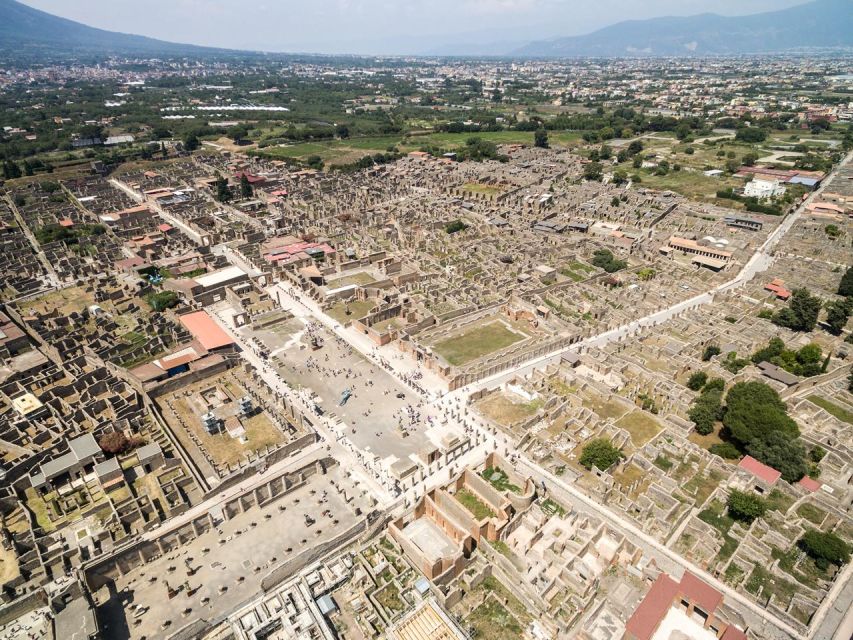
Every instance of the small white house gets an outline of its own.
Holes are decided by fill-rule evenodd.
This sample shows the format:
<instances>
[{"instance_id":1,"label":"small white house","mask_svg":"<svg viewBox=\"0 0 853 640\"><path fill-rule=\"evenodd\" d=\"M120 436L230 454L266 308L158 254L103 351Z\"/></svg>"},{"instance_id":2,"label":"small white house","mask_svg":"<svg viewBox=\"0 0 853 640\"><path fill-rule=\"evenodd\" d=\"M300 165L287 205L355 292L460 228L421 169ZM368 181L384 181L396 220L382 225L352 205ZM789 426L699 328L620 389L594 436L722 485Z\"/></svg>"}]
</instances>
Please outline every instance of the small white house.
<instances>
[{"instance_id":1,"label":"small white house","mask_svg":"<svg viewBox=\"0 0 853 640\"><path fill-rule=\"evenodd\" d=\"M754 197L762 199L783 195L786 190L784 185L778 180L768 180L756 178L746 184L744 188L744 196L749 197Z\"/></svg>"}]
</instances>

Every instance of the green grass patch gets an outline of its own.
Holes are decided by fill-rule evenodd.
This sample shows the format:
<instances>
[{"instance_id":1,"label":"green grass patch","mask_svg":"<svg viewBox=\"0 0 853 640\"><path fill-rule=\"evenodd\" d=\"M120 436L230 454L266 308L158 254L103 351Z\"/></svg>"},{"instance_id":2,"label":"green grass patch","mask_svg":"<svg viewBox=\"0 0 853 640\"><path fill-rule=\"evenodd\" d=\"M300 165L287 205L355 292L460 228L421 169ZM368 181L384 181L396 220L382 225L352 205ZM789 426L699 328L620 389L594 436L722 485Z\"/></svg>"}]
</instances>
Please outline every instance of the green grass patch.
<instances>
[{"instance_id":1,"label":"green grass patch","mask_svg":"<svg viewBox=\"0 0 853 640\"><path fill-rule=\"evenodd\" d=\"M615 426L623 428L629 432L633 445L638 448L643 446L663 429L658 421L641 411L633 411L616 421Z\"/></svg>"},{"instance_id":2,"label":"green grass patch","mask_svg":"<svg viewBox=\"0 0 853 640\"><path fill-rule=\"evenodd\" d=\"M482 638L490 640L515 640L523 636L523 629L513 614L509 611L494 598L489 598L472 611L465 621L473 628L472 638Z\"/></svg>"},{"instance_id":3,"label":"green grass patch","mask_svg":"<svg viewBox=\"0 0 853 640\"><path fill-rule=\"evenodd\" d=\"M737 549L739 541L729 535L729 530L735 521L729 516L724 514L725 507L719 502L715 500L708 507L698 514L698 518L715 528L721 535L723 539L723 544L719 552L717 557L719 561L723 562L729 558Z\"/></svg>"},{"instance_id":4,"label":"green grass patch","mask_svg":"<svg viewBox=\"0 0 853 640\"><path fill-rule=\"evenodd\" d=\"M838 419L849 424L853 424L853 413L845 408L830 401L820 396L814 395L810 395L807 399L814 404L820 407Z\"/></svg>"},{"instance_id":5,"label":"green grass patch","mask_svg":"<svg viewBox=\"0 0 853 640\"><path fill-rule=\"evenodd\" d=\"M660 454L656 458L653 463L658 467L665 472L669 470L673 467L674 463L665 456Z\"/></svg>"},{"instance_id":6,"label":"green grass patch","mask_svg":"<svg viewBox=\"0 0 853 640\"><path fill-rule=\"evenodd\" d=\"M475 495L465 488L463 488L456 492L455 497L478 521L487 518L496 516L496 513L487 505Z\"/></svg>"},{"instance_id":7,"label":"green grass patch","mask_svg":"<svg viewBox=\"0 0 853 640\"><path fill-rule=\"evenodd\" d=\"M770 511L774 510L783 514L787 512L794 502L794 499L786 495L777 489L773 489L768 495L766 499L767 510Z\"/></svg>"},{"instance_id":8,"label":"green grass patch","mask_svg":"<svg viewBox=\"0 0 853 640\"><path fill-rule=\"evenodd\" d=\"M796 585L786 580L775 576L762 566L756 565L746 583L745 587L748 592L754 595L761 593L763 599L768 599L772 593L780 600L783 607L787 606L791 599L798 589Z\"/></svg>"},{"instance_id":9,"label":"green grass patch","mask_svg":"<svg viewBox=\"0 0 853 640\"><path fill-rule=\"evenodd\" d=\"M824 511L813 505L808 503L803 503L796 510L797 514L816 525L820 525L826 517L826 513Z\"/></svg>"},{"instance_id":10,"label":"green grass patch","mask_svg":"<svg viewBox=\"0 0 853 640\"><path fill-rule=\"evenodd\" d=\"M497 490L501 492L510 491L517 494L521 493L522 489L509 481L507 473L498 467L487 467L480 475L485 479Z\"/></svg>"},{"instance_id":11,"label":"green grass patch","mask_svg":"<svg viewBox=\"0 0 853 640\"><path fill-rule=\"evenodd\" d=\"M494 185L472 182L470 182L463 185L462 189L467 192L477 194L482 194L490 196L496 195L503 192L504 188L499 185Z\"/></svg>"},{"instance_id":12,"label":"green grass patch","mask_svg":"<svg viewBox=\"0 0 853 640\"><path fill-rule=\"evenodd\" d=\"M541 508L546 514L551 515L558 515L563 518L566 514L566 510L563 506L549 498L541 503Z\"/></svg>"},{"instance_id":13,"label":"green grass patch","mask_svg":"<svg viewBox=\"0 0 853 640\"><path fill-rule=\"evenodd\" d=\"M433 350L453 366L459 366L509 346L523 339L525 335L509 330L503 323L495 321L469 330L460 335L449 338L434 345Z\"/></svg>"}]
</instances>

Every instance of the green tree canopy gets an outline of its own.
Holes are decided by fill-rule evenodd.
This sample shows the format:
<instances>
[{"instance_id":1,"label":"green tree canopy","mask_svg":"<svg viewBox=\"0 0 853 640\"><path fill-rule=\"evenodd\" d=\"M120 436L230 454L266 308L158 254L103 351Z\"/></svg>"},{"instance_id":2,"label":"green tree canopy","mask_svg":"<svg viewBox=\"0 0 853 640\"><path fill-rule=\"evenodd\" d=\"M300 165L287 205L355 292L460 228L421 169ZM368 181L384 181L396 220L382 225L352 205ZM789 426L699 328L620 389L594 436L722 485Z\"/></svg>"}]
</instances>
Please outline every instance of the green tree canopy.
<instances>
[{"instance_id":1,"label":"green tree canopy","mask_svg":"<svg viewBox=\"0 0 853 640\"><path fill-rule=\"evenodd\" d=\"M612 445L610 441L606 438L599 438L589 441L583 448L579 463L586 468L590 469L594 466L601 470L605 470L609 468L624 456L619 449Z\"/></svg>"},{"instance_id":2,"label":"green tree canopy","mask_svg":"<svg viewBox=\"0 0 853 640\"><path fill-rule=\"evenodd\" d=\"M737 440L746 444L757 438L761 439L774 432L780 432L790 439L800 435L796 423L788 416L786 407L774 389L761 382L752 381L736 383L729 391L726 397L726 409L723 422Z\"/></svg>"},{"instance_id":3,"label":"green tree canopy","mask_svg":"<svg viewBox=\"0 0 853 640\"><path fill-rule=\"evenodd\" d=\"M793 291L788 306L776 312L772 318L772 323L797 331L812 331L815 327L822 304L820 298L811 295L807 289L801 288Z\"/></svg>"},{"instance_id":4,"label":"green tree canopy","mask_svg":"<svg viewBox=\"0 0 853 640\"><path fill-rule=\"evenodd\" d=\"M706 383L708 378L707 374L703 371L699 371L692 374L688 380L686 386L693 391L697 391L701 389Z\"/></svg>"},{"instance_id":5,"label":"green tree canopy","mask_svg":"<svg viewBox=\"0 0 853 640\"><path fill-rule=\"evenodd\" d=\"M583 175L585 179L590 180L597 181L601 179L603 173L603 169L602 165L598 162L588 162L584 167Z\"/></svg>"},{"instance_id":6,"label":"green tree canopy","mask_svg":"<svg viewBox=\"0 0 853 640\"><path fill-rule=\"evenodd\" d=\"M763 516L767 507L765 501L753 493L742 492L735 489L730 492L727 504L728 512L734 519L746 522L750 522L756 518Z\"/></svg>"},{"instance_id":7,"label":"green tree canopy","mask_svg":"<svg viewBox=\"0 0 853 640\"><path fill-rule=\"evenodd\" d=\"M850 266L845 272L840 281L837 293L842 296L849 297L853 296L853 266Z\"/></svg>"},{"instance_id":8,"label":"green tree canopy","mask_svg":"<svg viewBox=\"0 0 853 640\"><path fill-rule=\"evenodd\" d=\"M763 437L751 440L746 446L747 452L756 459L780 472L783 479L790 483L796 482L806 475L807 467L805 460L805 450L798 440L790 438L784 433L779 430L768 434Z\"/></svg>"},{"instance_id":9,"label":"green tree canopy","mask_svg":"<svg viewBox=\"0 0 853 640\"><path fill-rule=\"evenodd\" d=\"M809 529L798 542L799 547L812 558L819 567L825 569L830 564L841 566L849 561L851 550L850 545L833 532L824 532L814 529Z\"/></svg>"}]
</instances>

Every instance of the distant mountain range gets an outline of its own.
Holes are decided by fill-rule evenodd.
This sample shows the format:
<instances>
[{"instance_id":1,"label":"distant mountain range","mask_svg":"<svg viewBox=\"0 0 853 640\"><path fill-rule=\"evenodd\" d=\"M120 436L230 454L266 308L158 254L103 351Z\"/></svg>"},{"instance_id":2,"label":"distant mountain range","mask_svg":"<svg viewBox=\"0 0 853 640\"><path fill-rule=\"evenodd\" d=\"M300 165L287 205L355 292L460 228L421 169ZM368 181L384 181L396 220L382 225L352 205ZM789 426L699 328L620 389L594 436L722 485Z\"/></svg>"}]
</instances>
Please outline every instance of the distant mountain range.
<instances>
[{"instance_id":1,"label":"distant mountain range","mask_svg":"<svg viewBox=\"0 0 853 640\"><path fill-rule=\"evenodd\" d=\"M509 53L514 56L535 57L608 57L714 55L729 55L753 53L773 53L820 48L853 48L853 0L818 0L810 3L777 11L734 17L705 14L688 17L668 17L620 22L586 35L552 39L530 43Z\"/></svg>"},{"instance_id":2,"label":"distant mountain range","mask_svg":"<svg viewBox=\"0 0 853 640\"><path fill-rule=\"evenodd\" d=\"M35 9L14 0L0 0L0 50L36 53L40 50L47 51L67 51L83 53L121 53L139 55L200 55L218 50L198 46L172 43L142 36L120 33L98 29Z\"/></svg>"},{"instance_id":3,"label":"distant mountain range","mask_svg":"<svg viewBox=\"0 0 853 640\"><path fill-rule=\"evenodd\" d=\"M853 49L853 0L817 0L779 11L733 17L705 14L688 17L669 17L620 22L586 35L537 41L521 46L529 32L519 32L516 38L483 33L464 46L441 43L430 48L429 55L493 56L504 57L629 57L726 55L806 51L818 49ZM33 54L62 51L93 54L113 53L150 56L167 55L184 55L197 56L238 52L163 41L147 37L101 30L35 9L14 0L0 0L0 50ZM286 43L282 43L281 51L287 49Z\"/></svg>"}]
</instances>

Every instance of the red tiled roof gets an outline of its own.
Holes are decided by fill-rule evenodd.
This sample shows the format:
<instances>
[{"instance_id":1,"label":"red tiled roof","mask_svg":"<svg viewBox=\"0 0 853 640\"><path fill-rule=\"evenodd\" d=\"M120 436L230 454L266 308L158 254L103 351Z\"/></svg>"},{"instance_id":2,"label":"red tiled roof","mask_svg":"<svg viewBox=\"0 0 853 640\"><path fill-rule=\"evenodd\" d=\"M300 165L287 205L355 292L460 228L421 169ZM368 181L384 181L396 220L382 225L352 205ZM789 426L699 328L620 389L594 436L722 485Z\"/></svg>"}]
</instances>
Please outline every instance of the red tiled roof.
<instances>
[{"instance_id":1,"label":"red tiled roof","mask_svg":"<svg viewBox=\"0 0 853 640\"><path fill-rule=\"evenodd\" d=\"M648 593L631 616L626 625L626 630L637 640L649 640L672 605L679 590L679 585L667 575L662 573L658 577Z\"/></svg>"},{"instance_id":2,"label":"red tiled roof","mask_svg":"<svg viewBox=\"0 0 853 640\"><path fill-rule=\"evenodd\" d=\"M70 227L74 225L74 222L69 218L66 218L59 220L59 225L62 227Z\"/></svg>"},{"instance_id":3,"label":"red tiled roof","mask_svg":"<svg viewBox=\"0 0 853 640\"><path fill-rule=\"evenodd\" d=\"M814 492L818 490L822 485L822 483L805 475L798 483L803 488L810 492Z\"/></svg>"},{"instance_id":4,"label":"red tiled roof","mask_svg":"<svg viewBox=\"0 0 853 640\"><path fill-rule=\"evenodd\" d=\"M211 318L207 312L202 310L180 316L179 320L198 341L204 349L210 350L234 344L234 340Z\"/></svg>"},{"instance_id":5,"label":"red tiled roof","mask_svg":"<svg viewBox=\"0 0 853 640\"><path fill-rule=\"evenodd\" d=\"M770 467L747 455L738 464L739 467L748 471L757 477L772 485L776 483L781 476L780 472Z\"/></svg>"},{"instance_id":6,"label":"red tiled roof","mask_svg":"<svg viewBox=\"0 0 853 640\"><path fill-rule=\"evenodd\" d=\"M173 229L171 225L164 223L157 226L158 230L165 233Z\"/></svg>"},{"instance_id":7,"label":"red tiled roof","mask_svg":"<svg viewBox=\"0 0 853 640\"><path fill-rule=\"evenodd\" d=\"M685 572L680 583L680 592L709 615L713 613L722 601L723 597L721 593L689 572Z\"/></svg>"},{"instance_id":8,"label":"red tiled roof","mask_svg":"<svg viewBox=\"0 0 853 640\"><path fill-rule=\"evenodd\" d=\"M719 640L747 640L747 636L746 633L733 625L729 625Z\"/></svg>"}]
</instances>

